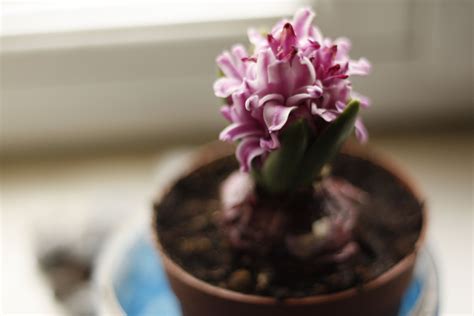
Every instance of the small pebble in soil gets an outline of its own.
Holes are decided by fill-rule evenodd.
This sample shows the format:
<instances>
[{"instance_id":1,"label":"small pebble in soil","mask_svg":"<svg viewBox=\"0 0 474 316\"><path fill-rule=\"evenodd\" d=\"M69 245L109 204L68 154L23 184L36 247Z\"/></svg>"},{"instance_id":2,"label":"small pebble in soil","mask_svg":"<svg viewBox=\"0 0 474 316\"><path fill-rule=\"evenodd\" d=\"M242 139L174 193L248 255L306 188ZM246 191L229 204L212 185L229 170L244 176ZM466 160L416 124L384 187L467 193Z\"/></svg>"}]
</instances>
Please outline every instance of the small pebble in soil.
<instances>
[{"instance_id":1,"label":"small pebble in soil","mask_svg":"<svg viewBox=\"0 0 474 316\"><path fill-rule=\"evenodd\" d=\"M221 220L222 213L220 211L216 210L217 211L213 211L210 216L209 220L214 223L219 223Z\"/></svg>"},{"instance_id":2,"label":"small pebble in soil","mask_svg":"<svg viewBox=\"0 0 474 316\"><path fill-rule=\"evenodd\" d=\"M208 277L214 280L219 280L223 278L226 275L227 271L228 270L222 267L218 267L214 269L209 271L208 273Z\"/></svg>"},{"instance_id":3,"label":"small pebble in soil","mask_svg":"<svg viewBox=\"0 0 474 316\"><path fill-rule=\"evenodd\" d=\"M212 245L212 242L208 239L210 238L202 237L196 237L192 238L186 238L181 241L179 245L180 250L182 254L186 255L190 255L198 253L203 253L211 249Z\"/></svg>"},{"instance_id":4,"label":"small pebble in soil","mask_svg":"<svg viewBox=\"0 0 474 316\"><path fill-rule=\"evenodd\" d=\"M259 272L257 275L256 285L256 289L259 291L263 291L267 289L269 284L270 278L270 274L267 272Z\"/></svg>"},{"instance_id":5,"label":"small pebble in soil","mask_svg":"<svg viewBox=\"0 0 474 316\"><path fill-rule=\"evenodd\" d=\"M227 283L227 287L233 290L240 291L248 291L252 284L252 279L251 275L249 271L245 269L239 269L235 271L229 276Z\"/></svg>"},{"instance_id":6,"label":"small pebble in soil","mask_svg":"<svg viewBox=\"0 0 474 316\"><path fill-rule=\"evenodd\" d=\"M209 273L206 269L198 268L200 269L196 269L195 274L195 276L201 279L207 279L208 275L209 277Z\"/></svg>"},{"instance_id":7,"label":"small pebble in soil","mask_svg":"<svg viewBox=\"0 0 474 316\"><path fill-rule=\"evenodd\" d=\"M198 231L204 229L208 225L209 221L204 215L200 215L193 217L188 224L188 229L192 231Z\"/></svg>"}]
</instances>

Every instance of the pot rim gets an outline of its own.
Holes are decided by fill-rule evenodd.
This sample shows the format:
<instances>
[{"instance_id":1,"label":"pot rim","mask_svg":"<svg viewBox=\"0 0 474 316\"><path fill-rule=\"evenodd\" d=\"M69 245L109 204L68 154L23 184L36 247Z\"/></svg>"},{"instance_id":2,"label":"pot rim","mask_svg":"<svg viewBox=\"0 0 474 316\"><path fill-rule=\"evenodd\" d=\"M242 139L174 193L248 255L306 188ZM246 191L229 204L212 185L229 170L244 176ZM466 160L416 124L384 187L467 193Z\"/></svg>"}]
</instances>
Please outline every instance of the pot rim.
<instances>
[{"instance_id":1,"label":"pot rim","mask_svg":"<svg viewBox=\"0 0 474 316\"><path fill-rule=\"evenodd\" d=\"M343 300L357 295L362 292L367 292L373 290L394 279L409 267L414 265L418 251L420 250L424 243L426 236L428 224L428 214L426 204L418 187L413 180L402 171L400 167L384 154L374 150L366 146L362 146L348 142L340 152L347 154L366 160L386 170L414 195L421 206L422 222L419 236L415 243L413 251L404 257L389 269L374 279L360 286L329 294L311 296L299 298L288 298L280 301L275 298L243 293L238 292L216 286L201 280L191 274L174 262L166 253L159 241L157 225L157 211L153 210L152 225L153 242L163 261L164 266L176 277L190 286L208 294L228 300L261 305L265 305L284 304L293 306L315 304L332 301ZM227 156L229 152L218 147L217 154L211 157L210 153L215 147L220 145L211 144L204 147L201 153L198 157L203 158L201 162L193 164L180 178L185 177L198 168L207 164L214 160ZM164 196L171 190L175 183L174 181L168 188L162 196ZM153 204L155 205L160 202L157 201Z\"/></svg>"}]
</instances>

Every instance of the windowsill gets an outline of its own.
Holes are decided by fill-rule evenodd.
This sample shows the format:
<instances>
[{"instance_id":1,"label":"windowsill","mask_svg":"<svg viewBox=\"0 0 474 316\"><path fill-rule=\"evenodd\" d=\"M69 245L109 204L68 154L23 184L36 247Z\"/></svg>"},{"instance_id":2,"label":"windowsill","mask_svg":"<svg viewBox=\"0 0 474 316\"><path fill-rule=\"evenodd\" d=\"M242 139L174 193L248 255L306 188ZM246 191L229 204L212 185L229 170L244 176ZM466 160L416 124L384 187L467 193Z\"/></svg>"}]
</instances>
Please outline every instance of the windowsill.
<instances>
[{"instance_id":1,"label":"windowsill","mask_svg":"<svg viewBox=\"0 0 474 316\"><path fill-rule=\"evenodd\" d=\"M35 261L32 257L32 238L37 239L40 232L53 231L62 235L62 240L74 240L74 236L80 236L80 230L101 222L106 218L123 219L137 211L148 209L149 202L158 183L162 186L166 179L155 177L156 163L155 150L136 154L108 155L94 156L71 160L34 161L4 165L2 172L2 202L3 254L10 256L3 263L3 299L6 313L51 311L46 308L48 302L52 305L51 294L41 277L36 274ZM472 164L471 139L468 134L452 135L433 134L423 135L376 137L370 142L377 148L387 153L400 163L420 186L421 191L425 193L430 214L428 241L435 253L441 279L441 314L467 314L471 311L473 265L472 258L473 237L472 190ZM23 288L31 289L33 279L36 291L28 291L28 296L24 297ZM121 197L119 202L114 202L117 196ZM48 229L52 223L56 229Z\"/></svg>"}]
</instances>

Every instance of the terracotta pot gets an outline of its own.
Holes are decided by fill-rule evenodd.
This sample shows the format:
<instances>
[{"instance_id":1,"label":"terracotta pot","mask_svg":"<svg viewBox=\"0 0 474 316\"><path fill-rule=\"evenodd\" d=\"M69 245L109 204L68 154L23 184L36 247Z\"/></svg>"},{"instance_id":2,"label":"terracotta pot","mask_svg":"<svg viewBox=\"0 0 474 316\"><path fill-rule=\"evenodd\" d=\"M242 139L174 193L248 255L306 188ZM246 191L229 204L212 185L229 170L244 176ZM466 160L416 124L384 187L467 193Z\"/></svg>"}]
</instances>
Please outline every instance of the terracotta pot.
<instances>
[{"instance_id":1,"label":"terracotta pot","mask_svg":"<svg viewBox=\"0 0 474 316\"><path fill-rule=\"evenodd\" d=\"M397 315L402 297L411 281L417 254L423 243L427 225L427 214L424 205L422 211L422 225L420 234L413 251L391 268L375 279L362 286L327 295L319 295L302 298L287 299L281 302L272 298L241 293L217 287L198 279L187 272L170 259L160 246L156 224L156 211L153 223L153 234L166 272L172 288L181 304L183 316L284 316L323 315L340 316L345 315L386 316ZM405 175L392 163L379 155L375 156L357 146L347 146L343 151L352 155L366 159L390 172L397 179L421 202L421 198L418 191L411 180ZM192 169L224 156L229 152L220 148L216 149L211 146L200 155L199 164L194 165Z\"/></svg>"}]
</instances>

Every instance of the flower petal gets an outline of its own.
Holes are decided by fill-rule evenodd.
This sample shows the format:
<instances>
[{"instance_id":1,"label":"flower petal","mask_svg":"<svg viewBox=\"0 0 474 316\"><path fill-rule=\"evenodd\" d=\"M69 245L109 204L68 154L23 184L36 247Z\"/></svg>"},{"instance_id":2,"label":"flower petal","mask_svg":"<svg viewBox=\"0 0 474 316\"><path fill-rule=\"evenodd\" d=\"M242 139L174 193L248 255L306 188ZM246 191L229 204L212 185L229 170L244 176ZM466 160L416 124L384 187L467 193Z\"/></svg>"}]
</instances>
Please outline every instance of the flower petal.
<instances>
[{"instance_id":1,"label":"flower petal","mask_svg":"<svg viewBox=\"0 0 474 316\"><path fill-rule=\"evenodd\" d=\"M307 90L310 95L314 98L320 98L323 94L323 87L321 86L321 82L318 80L314 85L307 87Z\"/></svg>"},{"instance_id":2,"label":"flower petal","mask_svg":"<svg viewBox=\"0 0 474 316\"><path fill-rule=\"evenodd\" d=\"M346 106L346 104L344 102L340 101L336 101L336 110L341 113L343 112Z\"/></svg>"},{"instance_id":3,"label":"flower petal","mask_svg":"<svg viewBox=\"0 0 474 316\"><path fill-rule=\"evenodd\" d=\"M271 132L280 130L286 123L288 120L290 113L297 108L296 106L288 107L281 105L277 105L268 103L264 108L263 114L265 123L269 131Z\"/></svg>"},{"instance_id":4,"label":"flower petal","mask_svg":"<svg viewBox=\"0 0 474 316\"><path fill-rule=\"evenodd\" d=\"M291 56L292 53L297 45L297 38L294 30L292 25L290 23L286 23L283 27L283 29L280 38L280 43L277 57L280 59L288 60Z\"/></svg>"},{"instance_id":5,"label":"flower petal","mask_svg":"<svg viewBox=\"0 0 474 316\"><path fill-rule=\"evenodd\" d=\"M357 118L355 124L355 133L358 140L362 143L366 143L368 140L368 134L367 129L366 129L364 124L360 118Z\"/></svg>"},{"instance_id":6,"label":"flower petal","mask_svg":"<svg viewBox=\"0 0 474 316\"><path fill-rule=\"evenodd\" d=\"M270 136L270 138L261 138L260 141L260 147L267 151L275 150L276 149L280 147L280 143L278 137L279 136L275 133L271 133Z\"/></svg>"},{"instance_id":7,"label":"flower petal","mask_svg":"<svg viewBox=\"0 0 474 316\"><path fill-rule=\"evenodd\" d=\"M241 141L237 147L236 152L236 156L240 164L242 171L247 172L251 169L251 165L253 160L265 152L259 145L259 138L255 137L247 138Z\"/></svg>"},{"instance_id":8,"label":"flower petal","mask_svg":"<svg viewBox=\"0 0 474 316\"><path fill-rule=\"evenodd\" d=\"M239 89L241 83L238 79L223 77L221 77L215 81L213 86L214 92L214 94L218 97L225 98L229 96L234 92Z\"/></svg>"},{"instance_id":9,"label":"flower petal","mask_svg":"<svg viewBox=\"0 0 474 316\"><path fill-rule=\"evenodd\" d=\"M262 34L262 33L257 30L253 28L249 28L247 32L247 35L251 44L253 44L257 49L267 45L267 43L266 39Z\"/></svg>"},{"instance_id":10,"label":"flower petal","mask_svg":"<svg viewBox=\"0 0 474 316\"><path fill-rule=\"evenodd\" d=\"M311 26L308 35L316 41L321 44L323 43L324 38L319 28L315 26Z\"/></svg>"},{"instance_id":11,"label":"flower petal","mask_svg":"<svg viewBox=\"0 0 474 316\"><path fill-rule=\"evenodd\" d=\"M218 66L227 77L238 79L242 80L242 74L236 66L235 63L233 56L227 51L225 51L216 58L216 62Z\"/></svg>"},{"instance_id":12,"label":"flower petal","mask_svg":"<svg viewBox=\"0 0 474 316\"><path fill-rule=\"evenodd\" d=\"M316 73L313 65L310 60L306 56L298 55L293 61L292 65L293 79L295 88L303 86L312 85L315 83L316 77Z\"/></svg>"},{"instance_id":13,"label":"flower petal","mask_svg":"<svg viewBox=\"0 0 474 316\"><path fill-rule=\"evenodd\" d=\"M273 55L271 49L268 48L263 50L258 54L256 68L256 83L257 89L260 87L265 87L268 83L268 70L270 63L274 60Z\"/></svg>"},{"instance_id":14,"label":"flower petal","mask_svg":"<svg viewBox=\"0 0 474 316\"><path fill-rule=\"evenodd\" d=\"M293 20L293 24L295 32L298 37L305 37L309 35L311 27L312 22L315 16L315 13L309 8L302 8L296 12Z\"/></svg>"},{"instance_id":15,"label":"flower petal","mask_svg":"<svg viewBox=\"0 0 474 316\"><path fill-rule=\"evenodd\" d=\"M229 105L225 105L220 108L220 112L223 117L230 122L232 122L231 111L231 107Z\"/></svg>"},{"instance_id":16,"label":"flower petal","mask_svg":"<svg viewBox=\"0 0 474 316\"><path fill-rule=\"evenodd\" d=\"M272 34L268 34L267 37L268 44L272 51L274 55L274 56L278 57L279 46L279 42L274 38Z\"/></svg>"},{"instance_id":17,"label":"flower petal","mask_svg":"<svg viewBox=\"0 0 474 316\"><path fill-rule=\"evenodd\" d=\"M245 106L246 110L250 111L257 108L259 105L259 99L258 95L251 95L245 102Z\"/></svg>"},{"instance_id":18,"label":"flower petal","mask_svg":"<svg viewBox=\"0 0 474 316\"><path fill-rule=\"evenodd\" d=\"M291 68L290 63L281 61L277 61L269 65L268 70L268 81L272 89L273 89L286 96L293 90L292 72Z\"/></svg>"},{"instance_id":19,"label":"flower petal","mask_svg":"<svg viewBox=\"0 0 474 316\"><path fill-rule=\"evenodd\" d=\"M331 122L335 120L338 116L339 113L337 111L320 108L317 107L316 104L312 104L311 113L320 117L327 122Z\"/></svg>"},{"instance_id":20,"label":"flower petal","mask_svg":"<svg viewBox=\"0 0 474 316\"><path fill-rule=\"evenodd\" d=\"M277 38L279 38L283 29L284 25L291 22L287 19L282 19L277 22L276 23L272 28L270 34L271 34Z\"/></svg>"},{"instance_id":21,"label":"flower petal","mask_svg":"<svg viewBox=\"0 0 474 316\"><path fill-rule=\"evenodd\" d=\"M349 63L349 67L348 74L351 75L366 75L370 72L371 68L371 64L368 60L364 58L361 58L357 61L352 61Z\"/></svg>"},{"instance_id":22,"label":"flower petal","mask_svg":"<svg viewBox=\"0 0 474 316\"><path fill-rule=\"evenodd\" d=\"M359 101L362 108L366 108L370 107L371 103L371 102L370 98L367 97L356 92L352 91L351 93L351 97Z\"/></svg>"},{"instance_id":23,"label":"flower petal","mask_svg":"<svg viewBox=\"0 0 474 316\"><path fill-rule=\"evenodd\" d=\"M244 137L257 136L263 135L263 132L259 128L254 122L247 122L243 123L234 123L226 127L219 135L219 139L223 141L235 141L244 138Z\"/></svg>"},{"instance_id":24,"label":"flower petal","mask_svg":"<svg viewBox=\"0 0 474 316\"><path fill-rule=\"evenodd\" d=\"M248 54L245 48L242 44L237 44L233 46L231 50L233 55L235 56L237 60L241 60L245 58L248 58Z\"/></svg>"},{"instance_id":25,"label":"flower petal","mask_svg":"<svg viewBox=\"0 0 474 316\"><path fill-rule=\"evenodd\" d=\"M339 37L341 38L337 38L334 42L338 49L336 57L337 60L346 60L352 45L350 40L348 38L344 37Z\"/></svg>"},{"instance_id":26,"label":"flower petal","mask_svg":"<svg viewBox=\"0 0 474 316\"><path fill-rule=\"evenodd\" d=\"M250 122L254 121L251 116L250 112L246 110L245 105L247 99L246 95L248 94L244 91L237 91L232 94L232 100L231 117L233 122Z\"/></svg>"},{"instance_id":27,"label":"flower petal","mask_svg":"<svg viewBox=\"0 0 474 316\"><path fill-rule=\"evenodd\" d=\"M288 106L295 106L301 103L301 102L309 99L313 97L308 93L300 93L298 94L293 95L287 99L286 104Z\"/></svg>"},{"instance_id":28,"label":"flower petal","mask_svg":"<svg viewBox=\"0 0 474 316\"><path fill-rule=\"evenodd\" d=\"M238 70L241 75L245 75L246 66L243 60L248 59L248 54L244 46L240 44L237 44L232 47L231 52L235 59L235 63Z\"/></svg>"},{"instance_id":29,"label":"flower petal","mask_svg":"<svg viewBox=\"0 0 474 316\"><path fill-rule=\"evenodd\" d=\"M279 103L283 103L284 102L284 98L281 94L273 93L272 94L268 94L263 97L259 100L259 107L270 101L274 101Z\"/></svg>"}]
</instances>

